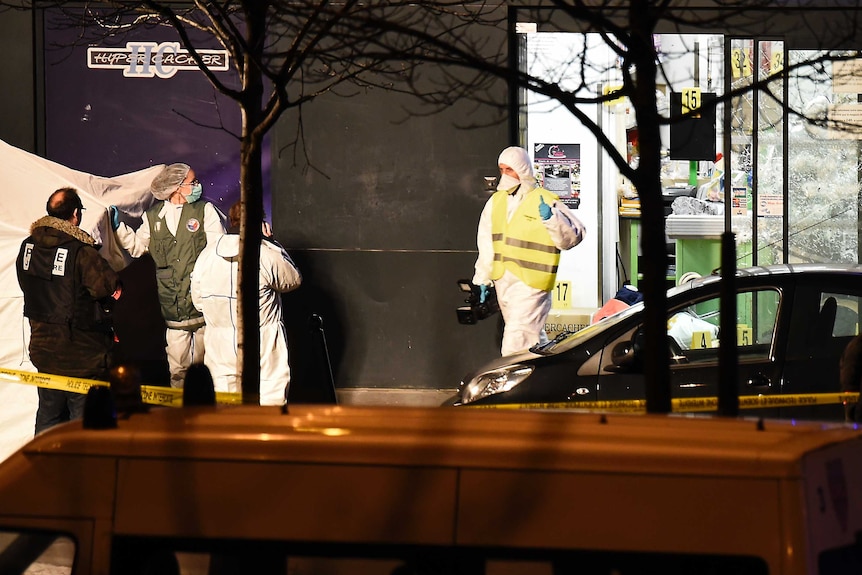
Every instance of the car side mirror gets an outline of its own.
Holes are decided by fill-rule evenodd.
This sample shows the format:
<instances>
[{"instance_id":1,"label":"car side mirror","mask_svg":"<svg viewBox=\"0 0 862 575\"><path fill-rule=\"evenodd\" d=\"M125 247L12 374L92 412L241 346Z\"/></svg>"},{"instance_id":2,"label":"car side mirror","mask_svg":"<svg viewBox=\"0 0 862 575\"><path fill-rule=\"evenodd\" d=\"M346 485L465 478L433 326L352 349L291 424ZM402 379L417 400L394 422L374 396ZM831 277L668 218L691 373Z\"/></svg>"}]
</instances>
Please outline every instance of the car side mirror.
<instances>
[{"instance_id":1,"label":"car side mirror","mask_svg":"<svg viewBox=\"0 0 862 575\"><path fill-rule=\"evenodd\" d=\"M611 363L605 367L606 371L618 373L637 373L641 371L642 365L638 351L638 346L634 345L634 341L623 341L614 345L611 350Z\"/></svg>"}]
</instances>

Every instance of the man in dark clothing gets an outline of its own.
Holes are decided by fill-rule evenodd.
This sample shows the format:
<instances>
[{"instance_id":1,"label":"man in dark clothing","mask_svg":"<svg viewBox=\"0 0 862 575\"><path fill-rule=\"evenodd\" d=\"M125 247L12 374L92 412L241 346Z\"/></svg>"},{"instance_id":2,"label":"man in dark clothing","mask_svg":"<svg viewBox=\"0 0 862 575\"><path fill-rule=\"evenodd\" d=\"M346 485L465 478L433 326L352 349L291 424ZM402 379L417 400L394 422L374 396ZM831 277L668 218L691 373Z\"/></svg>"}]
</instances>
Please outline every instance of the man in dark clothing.
<instances>
[{"instance_id":1,"label":"man in dark clothing","mask_svg":"<svg viewBox=\"0 0 862 575\"><path fill-rule=\"evenodd\" d=\"M121 294L120 278L94 248L95 240L79 227L84 209L78 193L73 188L60 188L50 196L47 203L47 215L34 222L30 229L31 235L22 243L16 263L18 281L24 295L24 316L29 318L31 332L29 346L30 359L39 372L88 379L108 380L114 336L111 312L113 303ZM36 433L62 422L82 417L85 395L40 387L35 429Z\"/></svg>"},{"instance_id":2,"label":"man in dark clothing","mask_svg":"<svg viewBox=\"0 0 862 575\"><path fill-rule=\"evenodd\" d=\"M862 335L857 335L846 346L839 360L839 373L841 392L859 392L862 385ZM845 403L845 422L862 422L862 394L857 402Z\"/></svg>"}]
</instances>

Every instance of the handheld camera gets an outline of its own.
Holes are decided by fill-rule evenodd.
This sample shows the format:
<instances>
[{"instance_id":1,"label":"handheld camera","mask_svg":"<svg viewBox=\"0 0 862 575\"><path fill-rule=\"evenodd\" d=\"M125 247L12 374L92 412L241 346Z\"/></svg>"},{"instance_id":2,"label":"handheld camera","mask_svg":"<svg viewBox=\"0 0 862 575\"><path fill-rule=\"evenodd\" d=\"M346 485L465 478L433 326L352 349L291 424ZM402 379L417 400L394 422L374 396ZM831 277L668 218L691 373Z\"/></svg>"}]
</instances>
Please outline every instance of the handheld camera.
<instances>
[{"instance_id":1,"label":"handheld camera","mask_svg":"<svg viewBox=\"0 0 862 575\"><path fill-rule=\"evenodd\" d=\"M463 301L468 305L457 308L457 316L459 324L472 325L494 315L499 311L499 305L497 299L496 292L494 287L489 287L485 302L480 302L480 286L474 285L470 280L462 279L457 282L462 292L469 294L467 298Z\"/></svg>"}]
</instances>

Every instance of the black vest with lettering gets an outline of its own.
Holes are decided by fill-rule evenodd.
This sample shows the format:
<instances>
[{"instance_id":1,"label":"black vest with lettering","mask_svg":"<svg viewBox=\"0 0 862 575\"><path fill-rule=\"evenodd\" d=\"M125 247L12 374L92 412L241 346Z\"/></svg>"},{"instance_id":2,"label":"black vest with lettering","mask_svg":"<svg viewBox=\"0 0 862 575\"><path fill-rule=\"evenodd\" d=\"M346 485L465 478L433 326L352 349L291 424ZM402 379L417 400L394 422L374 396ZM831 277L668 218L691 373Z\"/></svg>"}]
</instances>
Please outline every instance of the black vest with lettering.
<instances>
[{"instance_id":1,"label":"black vest with lettering","mask_svg":"<svg viewBox=\"0 0 862 575\"><path fill-rule=\"evenodd\" d=\"M73 238L55 247L41 247L29 236L21 245L16 265L19 283L24 294L24 316L36 321L45 323L65 325L86 331L110 331L112 325L109 306L102 305L89 294L85 287L81 286L77 278L76 265L78 251L85 245Z\"/></svg>"}]
</instances>

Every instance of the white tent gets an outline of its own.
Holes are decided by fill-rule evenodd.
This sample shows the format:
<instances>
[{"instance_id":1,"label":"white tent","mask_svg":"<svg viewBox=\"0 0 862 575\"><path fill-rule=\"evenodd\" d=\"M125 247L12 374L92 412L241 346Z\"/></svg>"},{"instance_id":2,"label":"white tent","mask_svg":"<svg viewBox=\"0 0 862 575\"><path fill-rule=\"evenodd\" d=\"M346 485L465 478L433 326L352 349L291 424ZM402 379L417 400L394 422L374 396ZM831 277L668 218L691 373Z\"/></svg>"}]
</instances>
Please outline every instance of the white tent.
<instances>
[{"instance_id":1,"label":"white tent","mask_svg":"<svg viewBox=\"0 0 862 575\"><path fill-rule=\"evenodd\" d=\"M104 242L103 254L117 270L129 262L118 251L106 249L113 245L113 234L108 226L107 207L113 204L130 217L138 218L155 201L149 190L149 184L163 165L156 165L134 172L113 177L100 177L68 168L0 141L0 260L6 264L0 266L0 326L0 366L9 369L35 371L27 354L28 323L23 316L23 295L18 285L14 263L21 243L29 234L30 224L46 214L46 200L52 191L62 187L73 187L79 191L85 209L82 227L99 242ZM33 436L37 398L36 387L0 381L0 460L4 459Z\"/></svg>"}]
</instances>

